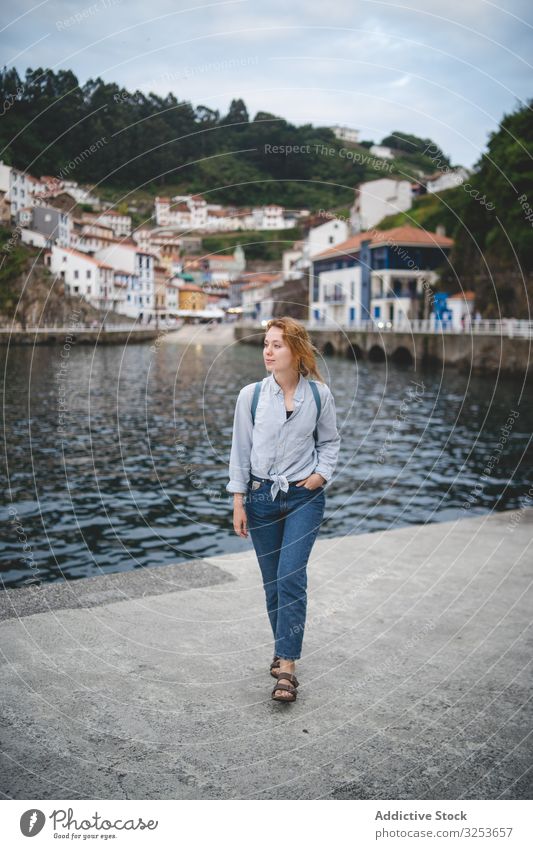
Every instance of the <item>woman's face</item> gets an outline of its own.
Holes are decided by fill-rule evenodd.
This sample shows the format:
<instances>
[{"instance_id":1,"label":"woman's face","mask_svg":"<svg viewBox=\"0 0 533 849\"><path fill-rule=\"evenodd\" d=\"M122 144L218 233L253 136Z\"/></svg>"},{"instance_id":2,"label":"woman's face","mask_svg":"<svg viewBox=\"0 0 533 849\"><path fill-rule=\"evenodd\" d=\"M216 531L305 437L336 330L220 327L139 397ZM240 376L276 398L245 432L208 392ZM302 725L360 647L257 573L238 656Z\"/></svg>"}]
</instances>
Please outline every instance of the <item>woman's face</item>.
<instances>
[{"instance_id":1,"label":"woman's face","mask_svg":"<svg viewBox=\"0 0 533 849\"><path fill-rule=\"evenodd\" d=\"M292 351L283 339L283 332L280 328L273 326L267 332L264 340L263 355L266 369L269 371L283 371L293 369L293 358Z\"/></svg>"}]
</instances>

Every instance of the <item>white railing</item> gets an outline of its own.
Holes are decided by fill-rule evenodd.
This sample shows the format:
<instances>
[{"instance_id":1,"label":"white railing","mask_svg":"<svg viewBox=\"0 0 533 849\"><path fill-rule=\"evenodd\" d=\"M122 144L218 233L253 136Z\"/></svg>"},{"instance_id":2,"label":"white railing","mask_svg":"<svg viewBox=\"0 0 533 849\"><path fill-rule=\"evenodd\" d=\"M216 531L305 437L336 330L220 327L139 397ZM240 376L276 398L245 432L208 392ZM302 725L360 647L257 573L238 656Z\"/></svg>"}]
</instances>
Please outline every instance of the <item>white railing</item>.
<instances>
[{"instance_id":1,"label":"white railing","mask_svg":"<svg viewBox=\"0 0 533 849\"><path fill-rule=\"evenodd\" d=\"M503 336L511 338L533 339L533 321L513 319L485 319L465 321L464 327L452 326L451 322L443 322L432 319L417 319L391 322L379 319L349 323L340 323L329 320L320 321L312 320L299 320L308 330L347 331L353 331L383 333L434 334ZM261 322L244 320L238 322L236 326L254 327L259 328Z\"/></svg>"},{"instance_id":2,"label":"white railing","mask_svg":"<svg viewBox=\"0 0 533 849\"><path fill-rule=\"evenodd\" d=\"M0 332L11 332L15 333L26 332L36 333L43 332L43 333L52 331L70 333L84 331L89 331L122 332L126 331L134 333L140 331L153 330L157 329L156 323L153 322L148 325L115 325L99 323L95 326L88 325L71 325L55 324L43 326L43 325L38 326L14 327L11 325L0 326ZM158 329L162 328L161 322Z\"/></svg>"}]
</instances>

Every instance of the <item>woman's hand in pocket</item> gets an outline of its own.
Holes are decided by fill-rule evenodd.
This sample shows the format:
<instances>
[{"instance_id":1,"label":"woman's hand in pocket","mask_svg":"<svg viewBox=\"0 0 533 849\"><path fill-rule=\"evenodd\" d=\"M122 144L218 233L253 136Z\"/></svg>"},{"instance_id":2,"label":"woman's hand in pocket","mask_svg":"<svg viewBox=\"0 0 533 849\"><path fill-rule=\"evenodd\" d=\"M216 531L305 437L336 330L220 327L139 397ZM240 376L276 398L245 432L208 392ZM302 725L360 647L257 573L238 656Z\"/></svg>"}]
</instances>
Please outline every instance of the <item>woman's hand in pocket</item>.
<instances>
[{"instance_id":1,"label":"woman's hand in pocket","mask_svg":"<svg viewBox=\"0 0 533 849\"><path fill-rule=\"evenodd\" d=\"M303 487L310 490L313 490L322 486L326 483L325 479L318 473L313 473L305 479L295 484L299 487Z\"/></svg>"}]
</instances>

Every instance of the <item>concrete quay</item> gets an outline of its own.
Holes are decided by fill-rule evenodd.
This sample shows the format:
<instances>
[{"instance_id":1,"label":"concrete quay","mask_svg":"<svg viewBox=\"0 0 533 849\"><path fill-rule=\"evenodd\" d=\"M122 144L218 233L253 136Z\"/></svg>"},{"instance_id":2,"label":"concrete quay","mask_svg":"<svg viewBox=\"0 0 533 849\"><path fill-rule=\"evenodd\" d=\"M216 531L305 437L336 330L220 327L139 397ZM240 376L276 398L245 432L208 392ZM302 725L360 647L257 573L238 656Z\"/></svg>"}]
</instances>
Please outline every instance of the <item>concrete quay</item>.
<instances>
[{"instance_id":1,"label":"concrete quay","mask_svg":"<svg viewBox=\"0 0 533 849\"><path fill-rule=\"evenodd\" d=\"M156 339L162 331L155 328L137 328L115 329L111 326L105 330L100 327L94 329L86 328L55 328L20 330L0 329L0 346L23 345L29 346L42 345L64 345L66 340L74 339L77 344L97 345L106 344L113 344L122 345L128 343L146 342Z\"/></svg>"},{"instance_id":2,"label":"concrete quay","mask_svg":"<svg viewBox=\"0 0 533 849\"><path fill-rule=\"evenodd\" d=\"M387 330L363 330L310 327L307 331L315 347L324 355L336 355L359 360L367 359L376 362L390 361L418 366L422 364L439 364L465 372L494 373L498 372L530 378L533 374L532 342L530 338L478 333L442 333L414 332ZM258 324L253 326L244 323L235 325L235 340L244 344L263 345L264 328Z\"/></svg>"},{"instance_id":3,"label":"concrete quay","mask_svg":"<svg viewBox=\"0 0 533 849\"><path fill-rule=\"evenodd\" d=\"M308 615L302 659L298 662L299 694L296 703L282 704L269 698L274 681L268 671L272 647L257 563L249 540L237 541L239 553L88 579L3 591L0 612L2 729L1 794L7 799L462 799L531 798L531 586L533 509L523 509L356 536L318 539L309 562Z\"/></svg>"}]
</instances>

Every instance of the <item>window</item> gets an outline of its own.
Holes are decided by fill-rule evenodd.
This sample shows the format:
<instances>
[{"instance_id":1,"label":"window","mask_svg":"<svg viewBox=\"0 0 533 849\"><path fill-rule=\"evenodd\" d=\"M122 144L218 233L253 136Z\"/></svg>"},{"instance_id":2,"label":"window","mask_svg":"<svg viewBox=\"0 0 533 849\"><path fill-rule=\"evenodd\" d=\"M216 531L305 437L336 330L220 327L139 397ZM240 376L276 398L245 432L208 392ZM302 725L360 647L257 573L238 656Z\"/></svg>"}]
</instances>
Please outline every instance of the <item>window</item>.
<instances>
[{"instance_id":1,"label":"window","mask_svg":"<svg viewBox=\"0 0 533 849\"><path fill-rule=\"evenodd\" d=\"M86 278L89 279L91 278L91 271L89 268L86 272Z\"/></svg>"},{"instance_id":2,"label":"window","mask_svg":"<svg viewBox=\"0 0 533 849\"><path fill-rule=\"evenodd\" d=\"M50 222L52 217L50 213L46 213L44 217L45 222Z\"/></svg>"},{"instance_id":3,"label":"window","mask_svg":"<svg viewBox=\"0 0 533 849\"><path fill-rule=\"evenodd\" d=\"M79 286L74 286L73 289L75 293L78 293L79 291Z\"/></svg>"},{"instance_id":4,"label":"window","mask_svg":"<svg viewBox=\"0 0 533 849\"><path fill-rule=\"evenodd\" d=\"M67 261L67 257L64 255L62 258L62 263L64 263L64 265Z\"/></svg>"},{"instance_id":5,"label":"window","mask_svg":"<svg viewBox=\"0 0 533 849\"><path fill-rule=\"evenodd\" d=\"M91 293L91 287L89 284L86 288L86 291L89 296Z\"/></svg>"},{"instance_id":6,"label":"window","mask_svg":"<svg viewBox=\"0 0 533 849\"><path fill-rule=\"evenodd\" d=\"M80 271L76 270L74 272L74 279L79 279L79 272Z\"/></svg>"}]
</instances>

